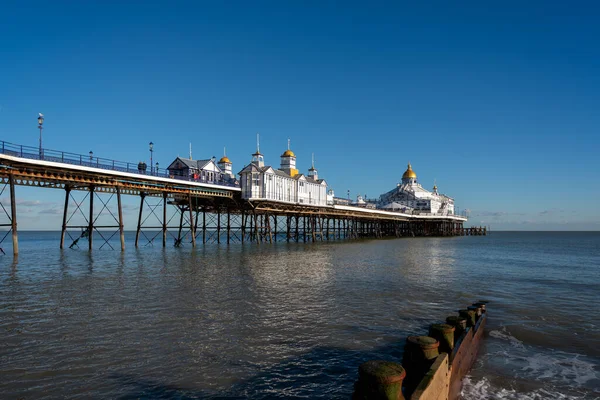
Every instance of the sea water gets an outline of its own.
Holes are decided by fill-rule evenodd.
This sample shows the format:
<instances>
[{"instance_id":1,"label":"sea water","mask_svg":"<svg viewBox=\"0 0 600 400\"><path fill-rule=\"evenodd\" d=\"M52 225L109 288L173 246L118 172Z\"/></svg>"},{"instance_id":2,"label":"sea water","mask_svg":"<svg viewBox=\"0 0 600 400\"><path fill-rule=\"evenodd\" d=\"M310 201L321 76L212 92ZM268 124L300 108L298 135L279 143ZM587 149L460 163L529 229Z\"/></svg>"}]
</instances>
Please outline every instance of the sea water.
<instances>
[{"instance_id":1,"label":"sea water","mask_svg":"<svg viewBox=\"0 0 600 400\"><path fill-rule=\"evenodd\" d=\"M85 238L78 242L83 249L58 250L59 232L20 232L20 256L14 260L4 241L6 256L0 256L0 398L257 398L350 398L360 363L372 359L400 360L406 335L427 333L428 324L441 321L478 299L489 299L487 332L477 362L464 384L463 395L465 399L600 399L600 232L496 232L484 237L420 238L302 243L200 245L194 250L188 242L182 248L145 246L135 249L129 233L125 253L108 247L87 252ZM99 247L103 242L97 237L93 245Z\"/></svg>"}]
</instances>

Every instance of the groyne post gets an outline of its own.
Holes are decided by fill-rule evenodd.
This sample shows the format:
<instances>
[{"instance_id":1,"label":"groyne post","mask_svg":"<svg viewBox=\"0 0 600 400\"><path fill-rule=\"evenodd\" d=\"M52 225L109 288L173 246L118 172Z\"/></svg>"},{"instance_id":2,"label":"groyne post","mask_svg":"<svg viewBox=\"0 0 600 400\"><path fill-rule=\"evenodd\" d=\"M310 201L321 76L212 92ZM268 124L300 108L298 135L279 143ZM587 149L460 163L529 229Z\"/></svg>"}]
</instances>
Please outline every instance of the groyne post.
<instances>
[{"instance_id":1,"label":"groyne post","mask_svg":"<svg viewBox=\"0 0 600 400\"><path fill-rule=\"evenodd\" d=\"M359 370L359 376L358 380L355 384L355 389L352 398L354 400L405 400L402 391L402 384L407 372L400 364L393 362L382 360L371 360L360 365Z\"/></svg>"}]
</instances>

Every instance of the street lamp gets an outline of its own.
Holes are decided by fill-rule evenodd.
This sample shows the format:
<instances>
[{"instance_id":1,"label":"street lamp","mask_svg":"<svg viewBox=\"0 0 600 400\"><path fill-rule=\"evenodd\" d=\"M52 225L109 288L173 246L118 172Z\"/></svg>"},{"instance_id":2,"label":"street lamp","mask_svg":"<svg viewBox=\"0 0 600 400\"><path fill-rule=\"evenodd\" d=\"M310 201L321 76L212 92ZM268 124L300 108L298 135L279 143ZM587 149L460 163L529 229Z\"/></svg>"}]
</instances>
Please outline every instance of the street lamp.
<instances>
[{"instance_id":1,"label":"street lamp","mask_svg":"<svg viewBox=\"0 0 600 400\"><path fill-rule=\"evenodd\" d=\"M40 131L39 142L39 155L40 159L43 159L42 140L42 131L43 127L42 126L44 121L44 117L42 113L38 113L38 117L37 119L38 123L38 127Z\"/></svg>"},{"instance_id":2,"label":"street lamp","mask_svg":"<svg viewBox=\"0 0 600 400\"><path fill-rule=\"evenodd\" d=\"M159 166L159 162L156 162L155 167L156 167L155 170L157 176L158 176Z\"/></svg>"},{"instance_id":3,"label":"street lamp","mask_svg":"<svg viewBox=\"0 0 600 400\"><path fill-rule=\"evenodd\" d=\"M93 158L93 151L90 150L89 152L90 164L92 164Z\"/></svg>"},{"instance_id":4,"label":"street lamp","mask_svg":"<svg viewBox=\"0 0 600 400\"><path fill-rule=\"evenodd\" d=\"M150 159L151 175L153 174L153 170L152 172L153 166L153 146L154 146L153 142L151 142L149 143Z\"/></svg>"}]
</instances>

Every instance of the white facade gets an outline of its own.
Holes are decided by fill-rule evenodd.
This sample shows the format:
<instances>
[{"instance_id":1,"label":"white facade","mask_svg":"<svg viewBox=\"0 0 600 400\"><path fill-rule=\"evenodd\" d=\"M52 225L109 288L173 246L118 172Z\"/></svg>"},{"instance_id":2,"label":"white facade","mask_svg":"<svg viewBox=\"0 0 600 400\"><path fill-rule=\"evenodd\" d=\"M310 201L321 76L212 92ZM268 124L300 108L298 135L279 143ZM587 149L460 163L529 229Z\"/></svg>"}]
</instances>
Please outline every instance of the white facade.
<instances>
[{"instance_id":1,"label":"white facade","mask_svg":"<svg viewBox=\"0 0 600 400\"><path fill-rule=\"evenodd\" d=\"M438 193L436 184L430 192L424 188L418 183L416 174L409 163L407 169L403 175L402 182L394 189L380 196L379 208L392 208L397 209L399 204L407 208L403 212L408 212L441 215L454 215L454 201L451 197Z\"/></svg>"},{"instance_id":2,"label":"white facade","mask_svg":"<svg viewBox=\"0 0 600 400\"><path fill-rule=\"evenodd\" d=\"M240 180L243 198L249 200L269 200L308 205L323 206L327 205L327 185L324 179L316 179L314 175L308 176L298 173L295 154L288 148L281 156L281 164L279 169L264 165L264 157L258 150L253 156L251 163L240 172Z\"/></svg>"}]
</instances>

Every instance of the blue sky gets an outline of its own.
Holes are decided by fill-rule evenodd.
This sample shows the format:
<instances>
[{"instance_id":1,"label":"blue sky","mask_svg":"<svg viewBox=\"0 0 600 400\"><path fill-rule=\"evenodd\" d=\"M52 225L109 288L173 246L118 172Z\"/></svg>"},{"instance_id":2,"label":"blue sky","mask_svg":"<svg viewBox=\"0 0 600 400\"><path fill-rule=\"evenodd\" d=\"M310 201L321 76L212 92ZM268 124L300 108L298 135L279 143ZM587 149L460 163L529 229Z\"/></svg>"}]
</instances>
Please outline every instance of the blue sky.
<instances>
[{"instance_id":1,"label":"blue sky","mask_svg":"<svg viewBox=\"0 0 600 400\"><path fill-rule=\"evenodd\" d=\"M148 141L155 142L154 160L165 166L177 155L186 155L191 141L195 158L219 157L225 146L237 172L250 160L258 131L267 163L277 165L289 137L301 171L308 170L313 151L320 174L340 196L366 194L373 198L395 186L410 160L423 186L432 187L435 178L441 191L454 197L458 208L471 210L471 223L491 225L493 229L559 230L600 229L599 172L600 85L599 6L591 2L479 2L414 4L397 2L158 2L56 2L3 2L0 13L0 140L35 146L38 140L37 112L45 113L44 147L134 162L149 158ZM18 187L20 229L59 229L63 192ZM127 228L135 228L135 215L127 215ZM132 208L137 201L133 198L126 200Z\"/></svg>"}]
</instances>

